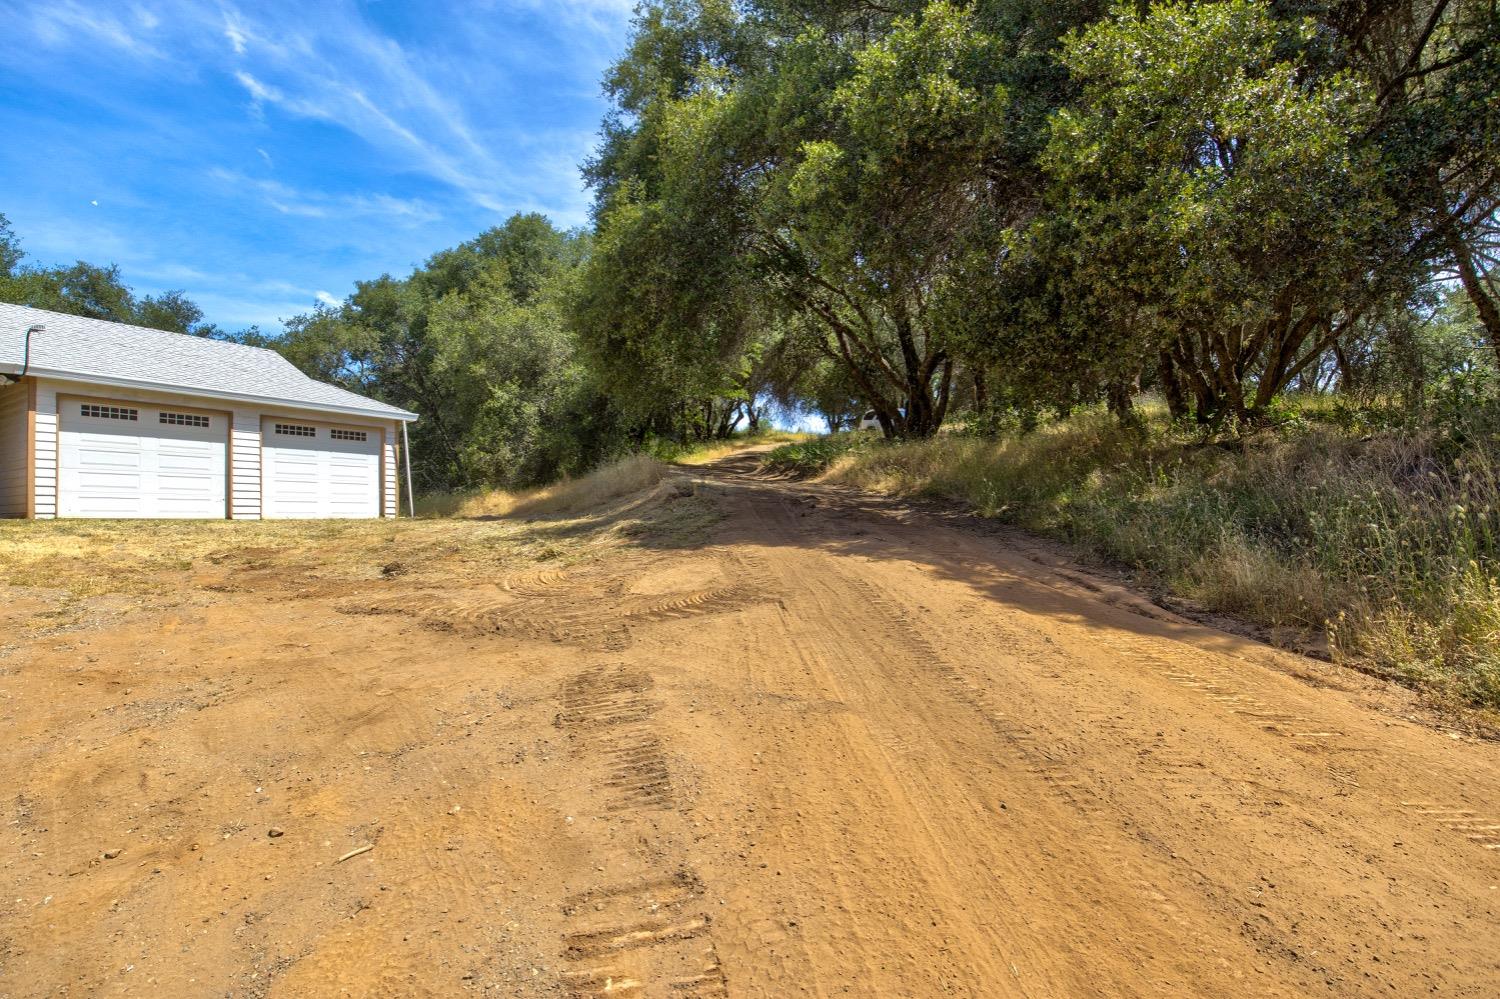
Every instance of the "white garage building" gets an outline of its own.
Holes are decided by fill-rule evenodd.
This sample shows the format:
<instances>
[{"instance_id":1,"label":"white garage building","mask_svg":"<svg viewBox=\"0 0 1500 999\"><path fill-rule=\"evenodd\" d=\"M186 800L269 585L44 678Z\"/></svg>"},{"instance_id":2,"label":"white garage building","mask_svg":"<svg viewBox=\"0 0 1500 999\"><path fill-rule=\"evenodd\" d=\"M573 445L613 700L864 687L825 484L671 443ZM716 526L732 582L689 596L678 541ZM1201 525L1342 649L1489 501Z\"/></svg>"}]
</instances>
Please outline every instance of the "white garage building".
<instances>
[{"instance_id":1,"label":"white garage building","mask_svg":"<svg viewBox=\"0 0 1500 999\"><path fill-rule=\"evenodd\" d=\"M398 458L405 424L416 415L310 378L277 353L258 348L0 303L0 516L43 518L389 518L398 514Z\"/></svg>"}]
</instances>

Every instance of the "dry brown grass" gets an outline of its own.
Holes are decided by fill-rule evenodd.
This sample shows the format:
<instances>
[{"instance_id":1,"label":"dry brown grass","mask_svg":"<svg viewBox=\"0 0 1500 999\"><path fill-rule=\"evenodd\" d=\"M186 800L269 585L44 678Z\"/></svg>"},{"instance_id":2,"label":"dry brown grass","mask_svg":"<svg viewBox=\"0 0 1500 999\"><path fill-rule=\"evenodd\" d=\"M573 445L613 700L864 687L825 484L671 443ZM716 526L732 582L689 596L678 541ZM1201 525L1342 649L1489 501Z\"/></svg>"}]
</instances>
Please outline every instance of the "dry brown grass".
<instances>
[{"instance_id":1,"label":"dry brown grass","mask_svg":"<svg viewBox=\"0 0 1500 999\"><path fill-rule=\"evenodd\" d=\"M650 459L635 459L606 467L589 476L520 495L497 493L462 498L455 515L364 521L115 521L98 520L0 521L0 584L65 591L78 598L111 594L153 595L170 593L184 573L213 572L215 566L231 563L291 574L308 573L321 580L370 578L388 570L446 579L486 578L539 561L569 562L597 556L649 534L658 521L670 532L683 512L648 500L669 468Z\"/></svg>"},{"instance_id":2,"label":"dry brown grass","mask_svg":"<svg viewBox=\"0 0 1500 999\"><path fill-rule=\"evenodd\" d=\"M114 594L169 595L186 574L212 574L219 565L232 564L318 580L365 579L391 572L443 580L488 579L540 561L573 562L607 555L611 549L638 543L677 543L699 537L716 516L707 501L683 495L663 482L672 468L651 458L639 457L608 465L587 476L529 492L440 497L418 518L342 521L118 521L98 520L0 521L0 585L66 591L75 599Z\"/></svg>"},{"instance_id":3,"label":"dry brown grass","mask_svg":"<svg viewBox=\"0 0 1500 999\"><path fill-rule=\"evenodd\" d=\"M636 455L601 467L585 476L526 491L489 490L427 494L418 501L418 517L475 519L480 518L554 516L596 508L626 495L655 487L670 471L670 467L650 456Z\"/></svg>"},{"instance_id":4,"label":"dry brown grass","mask_svg":"<svg viewBox=\"0 0 1500 999\"><path fill-rule=\"evenodd\" d=\"M112 593L143 595L167 594L180 585L183 573L213 572L216 566L231 564L295 573L315 564L319 579L362 578L378 575L385 566L418 567L445 565L450 572L462 564L524 561L532 545L515 525L424 522L406 519L363 521L17 521L0 523L0 584L65 591L79 598Z\"/></svg>"}]
</instances>

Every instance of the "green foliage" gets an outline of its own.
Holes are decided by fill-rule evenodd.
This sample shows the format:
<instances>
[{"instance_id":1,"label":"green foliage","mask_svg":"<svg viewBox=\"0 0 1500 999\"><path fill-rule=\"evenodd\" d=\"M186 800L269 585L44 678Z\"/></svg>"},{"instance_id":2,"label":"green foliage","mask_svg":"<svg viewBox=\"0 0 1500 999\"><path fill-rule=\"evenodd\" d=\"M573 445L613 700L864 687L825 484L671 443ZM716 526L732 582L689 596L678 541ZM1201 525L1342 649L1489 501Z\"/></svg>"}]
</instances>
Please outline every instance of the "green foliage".
<instances>
[{"instance_id":1,"label":"green foliage","mask_svg":"<svg viewBox=\"0 0 1500 999\"><path fill-rule=\"evenodd\" d=\"M0 212L0 281L11 277L24 256L19 239L5 215Z\"/></svg>"},{"instance_id":2,"label":"green foliage","mask_svg":"<svg viewBox=\"0 0 1500 999\"><path fill-rule=\"evenodd\" d=\"M605 154L591 167L602 251L591 264L585 325L622 341L627 350L599 352L621 363L622 380L662 386L660 358L687 358L688 370L735 369L734 358L753 348L770 355L812 352L842 373L804 380L786 368L774 391L787 400L811 388L826 401L851 389L894 434L931 434L946 418L956 363L944 326L931 317L957 259L956 248L976 230L997 224L1011 191L996 184L1000 164L1015 158L1005 120L1017 103L1002 79L1012 65L997 37L982 31L974 9L946 3L894 12L747 4L736 19L715 3L675 3L646 9L638 23L636 42L610 78L617 105ZM799 339L794 351L779 349L788 336Z\"/></svg>"},{"instance_id":3,"label":"green foliage","mask_svg":"<svg viewBox=\"0 0 1500 999\"><path fill-rule=\"evenodd\" d=\"M557 230L541 215L519 215L455 248L439 252L405 279L384 276L360 283L340 308L321 307L289 321L283 337L261 340L311 375L414 410L422 418L410 428L413 465L418 484L425 489L517 488L584 471L625 447L624 427L585 366L566 317L578 271L589 250L587 237Z\"/></svg>"},{"instance_id":4,"label":"green foliage","mask_svg":"<svg viewBox=\"0 0 1500 999\"><path fill-rule=\"evenodd\" d=\"M811 476L823 472L841 458L855 454L868 454L882 442L870 432L855 431L829 435L779 446L766 455L762 463L768 470L800 476Z\"/></svg>"},{"instance_id":5,"label":"green foliage","mask_svg":"<svg viewBox=\"0 0 1500 999\"><path fill-rule=\"evenodd\" d=\"M512 269L508 266L472 285L467 294L447 294L434 305L428 317L427 337L433 352L431 376L444 384L465 427L461 442L461 465L472 480L487 483L535 483L548 480L564 469L576 469L583 456L572 438L579 414L570 412L575 386L584 383L584 373L576 360L572 340L566 335L560 310L562 277L526 285L525 299L518 297Z\"/></svg>"},{"instance_id":6,"label":"green foliage","mask_svg":"<svg viewBox=\"0 0 1500 999\"><path fill-rule=\"evenodd\" d=\"M1358 311L1384 274L1370 264L1386 246L1389 212L1373 152L1357 144L1375 115L1368 88L1349 73L1311 73L1305 52L1316 31L1311 23L1279 21L1262 2L1232 2L1122 9L1068 40L1062 58L1080 89L1076 101L1058 111L1042 161L1050 179L1046 213L1018 238L1011 286L1033 311L1002 315L1016 341L1007 347L1056 358L1083 380L1134 377L1166 355L1172 377L1193 395L1199 419L1263 420L1278 391L1328 349L1343 317ZM1051 312L1065 335L1049 335L1030 324ZM1106 361L1091 371L1070 361L1081 354Z\"/></svg>"},{"instance_id":7,"label":"green foliage","mask_svg":"<svg viewBox=\"0 0 1500 999\"><path fill-rule=\"evenodd\" d=\"M1428 394L1416 375L1433 359L1410 336L1445 267L1453 264L1488 341L1500 350L1500 316L1492 276L1499 142L1493 97L1500 22L1492 4L1427 4L1370 8L1257 0L1117 5L999 0L884 5L674 0L642 8L631 48L609 76L605 151L589 166L601 239L611 248L591 262L584 335L600 337L602 368L647 396L710 390L746 351L805 359L771 382L778 398L807 409L841 396L877 410L889 434L919 436L935 429L971 383L974 408L1022 413L1107 399L1122 419L1140 388L1160 387L1176 416L1216 426L1252 426L1276 418L1276 396L1312 384L1365 392L1401 373L1415 406Z\"/></svg>"},{"instance_id":8,"label":"green foliage","mask_svg":"<svg viewBox=\"0 0 1500 999\"><path fill-rule=\"evenodd\" d=\"M757 304L745 274L713 246L720 234L691 225L687 218L656 203L635 199L629 186L618 193L602 216L593 251L577 283L571 314L573 326L604 383L618 404L638 419L646 420L661 411L663 404L734 394Z\"/></svg>"}]
</instances>

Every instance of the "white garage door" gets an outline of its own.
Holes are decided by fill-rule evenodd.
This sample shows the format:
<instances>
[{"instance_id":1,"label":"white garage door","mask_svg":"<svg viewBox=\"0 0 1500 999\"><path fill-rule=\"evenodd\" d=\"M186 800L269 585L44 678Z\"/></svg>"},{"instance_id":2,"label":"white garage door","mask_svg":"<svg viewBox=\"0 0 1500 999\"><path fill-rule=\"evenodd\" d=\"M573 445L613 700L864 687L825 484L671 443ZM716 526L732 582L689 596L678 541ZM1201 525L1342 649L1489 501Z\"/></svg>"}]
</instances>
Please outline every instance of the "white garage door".
<instances>
[{"instance_id":1,"label":"white garage door","mask_svg":"<svg viewBox=\"0 0 1500 999\"><path fill-rule=\"evenodd\" d=\"M266 418L263 422L262 492L263 516L270 518L373 518L379 515L379 489L381 436L379 431L333 426L285 418Z\"/></svg>"},{"instance_id":2,"label":"white garage door","mask_svg":"<svg viewBox=\"0 0 1500 999\"><path fill-rule=\"evenodd\" d=\"M59 475L59 515L65 517L111 518L222 518L226 516L228 416L154 405L64 398L60 400Z\"/></svg>"}]
</instances>

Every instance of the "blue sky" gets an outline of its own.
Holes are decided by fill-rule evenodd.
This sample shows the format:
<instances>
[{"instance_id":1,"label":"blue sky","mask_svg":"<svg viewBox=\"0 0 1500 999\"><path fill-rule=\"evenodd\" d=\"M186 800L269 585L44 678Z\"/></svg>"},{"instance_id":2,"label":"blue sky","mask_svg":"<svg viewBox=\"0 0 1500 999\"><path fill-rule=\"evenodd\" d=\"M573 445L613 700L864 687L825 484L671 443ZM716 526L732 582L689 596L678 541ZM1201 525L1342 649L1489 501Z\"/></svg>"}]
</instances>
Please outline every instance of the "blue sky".
<instances>
[{"instance_id":1,"label":"blue sky","mask_svg":"<svg viewBox=\"0 0 1500 999\"><path fill-rule=\"evenodd\" d=\"M460 0L452 2L188 2L0 2L6 49L0 59L0 212L8 216L32 263L119 263L126 281L142 294L182 288L221 326L278 328L277 320L349 294L355 280L407 271L431 253L470 237L517 211L542 211L564 227L585 223L588 199L577 169L593 147L605 106L599 80L626 44L632 0Z\"/></svg>"}]
</instances>

